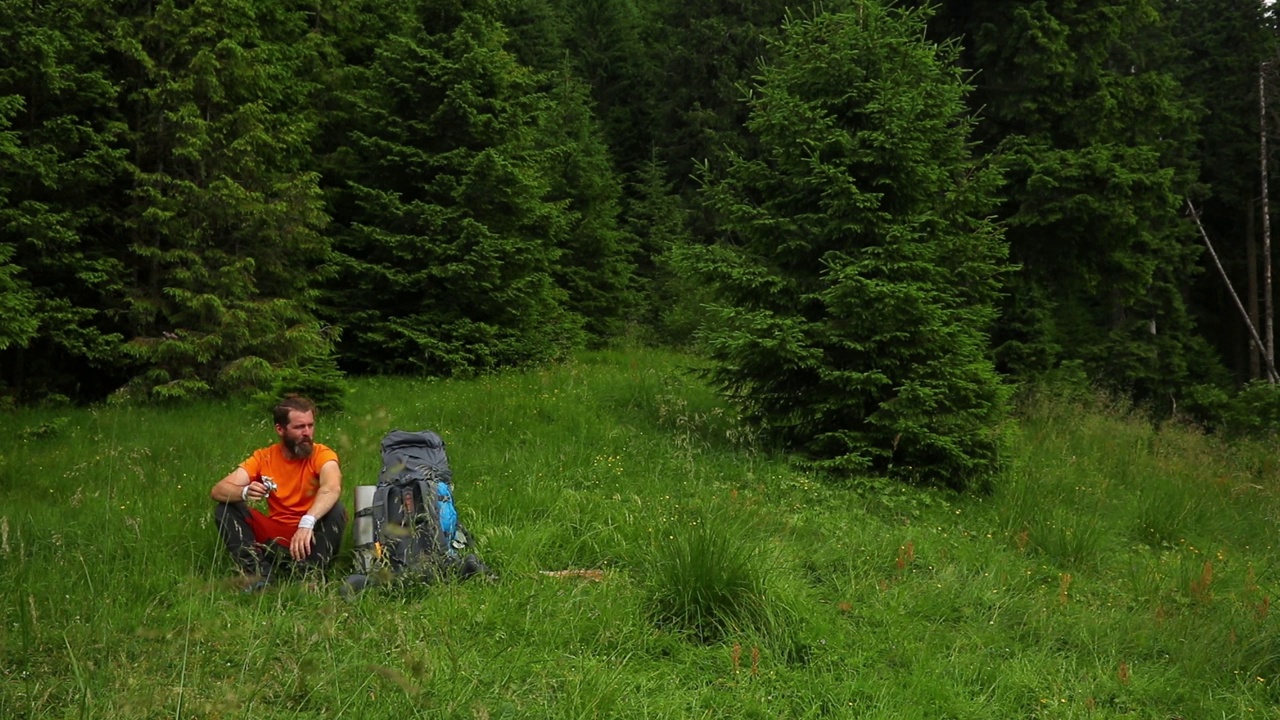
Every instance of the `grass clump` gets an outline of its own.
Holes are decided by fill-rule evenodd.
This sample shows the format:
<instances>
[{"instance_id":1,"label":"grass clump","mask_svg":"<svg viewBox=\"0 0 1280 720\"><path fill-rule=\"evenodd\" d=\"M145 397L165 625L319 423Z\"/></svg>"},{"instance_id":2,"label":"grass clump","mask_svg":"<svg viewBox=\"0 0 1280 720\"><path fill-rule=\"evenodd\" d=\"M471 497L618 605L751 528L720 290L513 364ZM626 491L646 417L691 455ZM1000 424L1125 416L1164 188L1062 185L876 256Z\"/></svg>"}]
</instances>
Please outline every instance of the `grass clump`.
<instances>
[{"instance_id":1,"label":"grass clump","mask_svg":"<svg viewBox=\"0 0 1280 720\"><path fill-rule=\"evenodd\" d=\"M673 521L656 537L645 567L649 593L648 606L651 618L658 626L687 634L703 643L717 642L734 633L769 629L766 592L767 578L758 545L751 540L752 534L730 523L695 520L684 524Z\"/></svg>"}]
</instances>

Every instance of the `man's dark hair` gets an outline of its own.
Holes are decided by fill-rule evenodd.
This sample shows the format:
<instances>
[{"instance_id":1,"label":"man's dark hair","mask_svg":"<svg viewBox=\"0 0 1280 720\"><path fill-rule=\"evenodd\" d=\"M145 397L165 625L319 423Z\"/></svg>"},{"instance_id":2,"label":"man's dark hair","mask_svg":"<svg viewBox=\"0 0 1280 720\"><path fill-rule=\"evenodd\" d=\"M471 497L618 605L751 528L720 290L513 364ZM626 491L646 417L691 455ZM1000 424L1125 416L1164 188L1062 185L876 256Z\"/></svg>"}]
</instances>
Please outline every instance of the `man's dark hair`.
<instances>
[{"instance_id":1,"label":"man's dark hair","mask_svg":"<svg viewBox=\"0 0 1280 720\"><path fill-rule=\"evenodd\" d=\"M288 425L290 413L295 411L300 412L310 412L314 415L316 408L314 404L306 398L299 395L288 395L281 399L273 409L273 418L276 425L284 427Z\"/></svg>"}]
</instances>

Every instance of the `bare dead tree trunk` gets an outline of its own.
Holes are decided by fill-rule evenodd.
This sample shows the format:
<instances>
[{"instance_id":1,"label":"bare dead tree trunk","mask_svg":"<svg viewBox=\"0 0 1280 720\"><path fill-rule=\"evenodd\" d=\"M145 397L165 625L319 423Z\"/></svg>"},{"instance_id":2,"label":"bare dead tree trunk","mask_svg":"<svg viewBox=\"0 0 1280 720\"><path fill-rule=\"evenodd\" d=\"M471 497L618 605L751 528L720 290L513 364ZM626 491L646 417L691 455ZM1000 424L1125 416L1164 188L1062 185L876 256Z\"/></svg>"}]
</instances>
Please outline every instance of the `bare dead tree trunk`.
<instances>
[{"instance_id":1,"label":"bare dead tree trunk","mask_svg":"<svg viewBox=\"0 0 1280 720\"><path fill-rule=\"evenodd\" d=\"M1264 351L1268 367L1274 368L1274 345L1272 284L1271 280L1270 221L1270 212L1268 178L1268 156L1265 85L1265 76L1268 63L1264 62L1260 65L1259 78L1260 122L1260 155L1262 242L1264 321L1265 340ZM1272 371L1271 382L1277 381Z\"/></svg>"},{"instance_id":2,"label":"bare dead tree trunk","mask_svg":"<svg viewBox=\"0 0 1280 720\"><path fill-rule=\"evenodd\" d=\"M1213 260L1215 265L1239 311L1255 343L1262 346L1262 341L1254 324L1250 321L1248 313L1238 295L1215 250L1194 206L1189 198L1186 201L1191 215L1196 224ZM1272 357L1268 355L1265 359L1266 363L1268 381L1273 384L1280 382L1280 376L1277 372Z\"/></svg>"},{"instance_id":3,"label":"bare dead tree trunk","mask_svg":"<svg viewBox=\"0 0 1280 720\"><path fill-rule=\"evenodd\" d=\"M1246 235L1245 239L1247 276L1246 289L1246 297L1249 320L1256 327L1260 326L1259 289L1258 277L1259 273L1258 263L1256 203L1251 199L1246 202ZM1261 359L1262 347L1250 338L1248 355L1250 372L1249 379L1258 379L1262 377L1262 366Z\"/></svg>"}]
</instances>

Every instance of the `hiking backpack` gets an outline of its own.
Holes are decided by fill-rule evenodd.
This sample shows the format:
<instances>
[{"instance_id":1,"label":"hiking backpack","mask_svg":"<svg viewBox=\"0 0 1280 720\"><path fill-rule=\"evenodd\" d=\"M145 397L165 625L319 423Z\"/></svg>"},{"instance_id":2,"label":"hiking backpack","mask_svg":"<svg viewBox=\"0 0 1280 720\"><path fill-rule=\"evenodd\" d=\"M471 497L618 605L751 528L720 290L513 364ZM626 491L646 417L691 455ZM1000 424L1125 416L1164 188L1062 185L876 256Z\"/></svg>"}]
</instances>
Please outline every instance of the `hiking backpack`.
<instances>
[{"instance_id":1,"label":"hiking backpack","mask_svg":"<svg viewBox=\"0 0 1280 720\"><path fill-rule=\"evenodd\" d=\"M372 541L355 547L357 570L366 574L387 568L393 576L410 576L430 581L448 572L464 577L486 569L474 555L465 553L472 542L459 520L453 499L452 476L442 438L433 431L414 432L393 430L381 441L382 467L371 505L357 510L357 523L366 516L372 519Z\"/></svg>"}]
</instances>

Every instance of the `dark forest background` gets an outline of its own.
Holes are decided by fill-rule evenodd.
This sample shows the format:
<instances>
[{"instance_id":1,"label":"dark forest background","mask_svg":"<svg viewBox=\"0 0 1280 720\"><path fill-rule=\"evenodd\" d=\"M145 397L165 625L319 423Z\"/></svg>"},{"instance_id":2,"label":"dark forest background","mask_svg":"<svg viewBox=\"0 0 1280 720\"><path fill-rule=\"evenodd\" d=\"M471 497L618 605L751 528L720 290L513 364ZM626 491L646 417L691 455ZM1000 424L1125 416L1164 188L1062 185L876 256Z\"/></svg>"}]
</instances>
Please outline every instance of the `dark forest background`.
<instances>
[{"instance_id":1,"label":"dark forest background","mask_svg":"<svg viewBox=\"0 0 1280 720\"><path fill-rule=\"evenodd\" d=\"M881 470L962 487L997 463L1011 385L1048 382L1107 388L1162 416L1185 415L1217 430L1269 430L1280 417L1271 382L1270 204L1275 185L1277 38L1269 6L1246 0L981 1L788 3L711 0L155 0L0 0L0 392L8 403L176 400L303 391L337 407L348 374L460 376L535 365L622 340L680 347L707 358L707 377L771 438L833 471ZM1204 241L1208 237L1240 300L1241 312Z\"/></svg>"}]
</instances>

